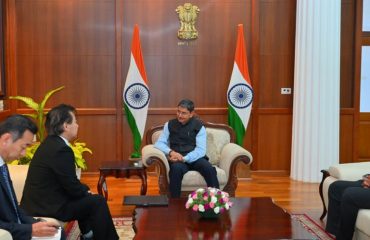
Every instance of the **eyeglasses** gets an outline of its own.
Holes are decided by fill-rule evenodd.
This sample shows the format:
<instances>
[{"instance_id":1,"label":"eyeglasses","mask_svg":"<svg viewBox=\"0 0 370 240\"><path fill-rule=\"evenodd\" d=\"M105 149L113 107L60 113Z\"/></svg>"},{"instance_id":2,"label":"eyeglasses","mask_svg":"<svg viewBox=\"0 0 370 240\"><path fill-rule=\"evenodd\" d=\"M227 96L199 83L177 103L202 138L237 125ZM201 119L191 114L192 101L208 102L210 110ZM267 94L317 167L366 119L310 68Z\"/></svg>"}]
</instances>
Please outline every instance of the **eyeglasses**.
<instances>
[{"instance_id":1,"label":"eyeglasses","mask_svg":"<svg viewBox=\"0 0 370 240\"><path fill-rule=\"evenodd\" d=\"M186 116L190 114L190 112L185 112L177 111L177 115L182 116Z\"/></svg>"}]
</instances>

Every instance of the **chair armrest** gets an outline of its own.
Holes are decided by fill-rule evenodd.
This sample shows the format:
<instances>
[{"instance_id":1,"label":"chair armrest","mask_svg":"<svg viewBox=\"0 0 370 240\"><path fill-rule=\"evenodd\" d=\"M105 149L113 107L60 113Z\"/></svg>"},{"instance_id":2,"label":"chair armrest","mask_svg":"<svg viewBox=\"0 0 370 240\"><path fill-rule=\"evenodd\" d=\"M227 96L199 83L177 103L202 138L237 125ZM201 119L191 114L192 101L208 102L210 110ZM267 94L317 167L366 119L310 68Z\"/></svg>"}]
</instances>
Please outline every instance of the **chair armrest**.
<instances>
[{"instance_id":1,"label":"chair armrest","mask_svg":"<svg viewBox=\"0 0 370 240\"><path fill-rule=\"evenodd\" d=\"M248 165L252 163L253 159L253 158L250 152L238 145L234 143L227 143L223 148L221 152L220 159L219 167L224 170L228 179L229 175L230 169L233 164L237 164L240 160L241 161ZM233 162L236 161L235 163Z\"/></svg>"},{"instance_id":2,"label":"chair armrest","mask_svg":"<svg viewBox=\"0 0 370 240\"><path fill-rule=\"evenodd\" d=\"M10 233L10 232L7 231L3 229L0 229L0 240L11 240L13 239Z\"/></svg>"},{"instance_id":3,"label":"chair armrest","mask_svg":"<svg viewBox=\"0 0 370 240\"><path fill-rule=\"evenodd\" d=\"M162 162L164 165L166 169L166 173L168 176L169 168L169 164L167 159L164 153L158 149L154 147L154 145L150 144L152 145L147 145L142 148L142 161L144 165L145 166L149 166L153 164L155 162L152 160L156 159Z\"/></svg>"},{"instance_id":4,"label":"chair armrest","mask_svg":"<svg viewBox=\"0 0 370 240\"><path fill-rule=\"evenodd\" d=\"M360 180L364 174L370 173L370 162L361 162L357 163L353 163L339 164L331 166L329 169L330 176L331 176L340 180L344 180L353 181Z\"/></svg>"}]
</instances>

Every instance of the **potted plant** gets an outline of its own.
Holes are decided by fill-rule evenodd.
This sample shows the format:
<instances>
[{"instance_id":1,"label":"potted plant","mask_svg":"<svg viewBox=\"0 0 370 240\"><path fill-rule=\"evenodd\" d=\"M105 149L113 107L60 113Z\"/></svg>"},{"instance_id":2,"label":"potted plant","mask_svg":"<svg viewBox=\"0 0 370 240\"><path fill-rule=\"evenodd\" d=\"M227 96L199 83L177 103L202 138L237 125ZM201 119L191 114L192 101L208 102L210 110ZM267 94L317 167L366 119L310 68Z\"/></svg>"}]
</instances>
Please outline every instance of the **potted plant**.
<instances>
[{"instance_id":1,"label":"potted plant","mask_svg":"<svg viewBox=\"0 0 370 240\"><path fill-rule=\"evenodd\" d=\"M36 141L34 144L26 149L26 155L18 160L14 160L11 164L16 165L25 165L29 164L40 143L44 140L45 136L45 129L44 125L46 113L45 114L44 108L49 98L55 93L63 89L65 86L61 86L46 93L41 103L36 103L33 99L29 97L19 96L10 96L9 99L15 99L23 102L31 109L35 111L35 113L29 114L24 114L34 119L35 120L39 130L37 134ZM75 164L77 169L86 169L87 167L86 161L83 157L83 153L87 152L92 154L92 150L86 147L86 143L75 140L70 146L74 152L75 160Z\"/></svg>"}]
</instances>

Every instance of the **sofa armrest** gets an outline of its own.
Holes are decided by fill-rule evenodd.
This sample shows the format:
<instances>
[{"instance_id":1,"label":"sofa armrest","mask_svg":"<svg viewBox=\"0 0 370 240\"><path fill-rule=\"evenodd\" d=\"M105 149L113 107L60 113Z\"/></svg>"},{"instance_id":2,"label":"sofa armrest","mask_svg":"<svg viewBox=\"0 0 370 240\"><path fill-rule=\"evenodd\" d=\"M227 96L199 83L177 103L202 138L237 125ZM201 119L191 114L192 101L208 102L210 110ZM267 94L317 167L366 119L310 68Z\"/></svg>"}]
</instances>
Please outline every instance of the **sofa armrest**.
<instances>
[{"instance_id":1,"label":"sofa armrest","mask_svg":"<svg viewBox=\"0 0 370 240\"><path fill-rule=\"evenodd\" d=\"M331 166L329 169L330 176L340 180L344 180L353 181L360 180L364 174L370 173L370 162L360 162L358 163L353 163L339 164Z\"/></svg>"},{"instance_id":2,"label":"sofa armrest","mask_svg":"<svg viewBox=\"0 0 370 240\"><path fill-rule=\"evenodd\" d=\"M163 195L167 194L168 185L169 181L169 164L167 159L164 153L158 149L153 146L155 145L147 145L142 148L142 159L143 165L148 167L152 165L156 167L156 170L158 174L158 181L159 191L161 195Z\"/></svg>"},{"instance_id":3,"label":"sofa armrest","mask_svg":"<svg viewBox=\"0 0 370 240\"><path fill-rule=\"evenodd\" d=\"M154 145L150 144L152 145L147 145L143 147L142 152L142 161L144 165L144 166L148 166L152 165L155 161L153 160L160 161L164 165L166 170L166 174L168 175L169 169L169 164L167 159L164 153L158 149L154 147Z\"/></svg>"},{"instance_id":4,"label":"sofa armrest","mask_svg":"<svg viewBox=\"0 0 370 240\"><path fill-rule=\"evenodd\" d=\"M248 165L252 163L253 159L253 158L250 152L238 145L234 143L227 143L223 148L221 152L219 167L225 171L227 178L229 177L230 168L231 168L233 164L237 164L240 160L241 161Z\"/></svg>"},{"instance_id":5,"label":"sofa armrest","mask_svg":"<svg viewBox=\"0 0 370 240\"><path fill-rule=\"evenodd\" d=\"M169 164L167 159L164 153L158 149L153 146L155 145L147 145L143 147L142 152L142 159L143 163L145 166L149 166L153 163L151 160L151 158L155 157L162 161L163 163L166 167L166 169L169 169Z\"/></svg>"},{"instance_id":6,"label":"sofa armrest","mask_svg":"<svg viewBox=\"0 0 370 240\"><path fill-rule=\"evenodd\" d=\"M13 239L10 233L10 232L7 231L3 229L0 229L0 240L11 240Z\"/></svg>"}]
</instances>

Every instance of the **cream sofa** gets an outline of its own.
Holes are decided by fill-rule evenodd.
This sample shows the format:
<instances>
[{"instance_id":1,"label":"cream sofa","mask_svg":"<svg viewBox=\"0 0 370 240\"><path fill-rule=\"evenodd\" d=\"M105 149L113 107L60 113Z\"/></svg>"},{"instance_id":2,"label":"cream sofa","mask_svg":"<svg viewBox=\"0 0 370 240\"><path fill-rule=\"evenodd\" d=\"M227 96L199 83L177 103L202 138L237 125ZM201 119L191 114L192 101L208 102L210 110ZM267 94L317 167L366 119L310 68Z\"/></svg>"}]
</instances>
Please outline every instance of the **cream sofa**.
<instances>
[{"instance_id":1,"label":"cream sofa","mask_svg":"<svg viewBox=\"0 0 370 240\"><path fill-rule=\"evenodd\" d=\"M10 176L12 180L14 189L18 203L21 201L24 186L28 170L28 165L8 165ZM12 237L10 233L5 230L1 229L0 230L0 240L12 240ZM59 224L62 227L64 223L52 218L45 218L43 217L45 220L55 222Z\"/></svg>"},{"instance_id":2,"label":"cream sofa","mask_svg":"<svg viewBox=\"0 0 370 240\"><path fill-rule=\"evenodd\" d=\"M344 180L355 181L361 179L364 174L370 173L370 162L359 162L361 163L356 163L338 164L330 167L329 170L322 170L323 174L323 178L320 184L320 189L319 187L320 194L323 204L324 210L321 219L322 219L326 216L328 204L328 189L331 183L338 180ZM361 209L358 214L356 223L356 227L353 239L360 240L370 240L370 209Z\"/></svg>"},{"instance_id":3,"label":"cream sofa","mask_svg":"<svg viewBox=\"0 0 370 240\"><path fill-rule=\"evenodd\" d=\"M207 155L209 158L209 162L215 167L220 187L220 189L229 193L233 198L238 184L237 172L236 174L237 165L242 162L247 165L251 165L253 158L250 152L236 144L235 143L235 134L232 128L224 124L217 124L208 122L204 122L207 134ZM156 166L158 171L158 182L160 194L165 195L169 194L169 164L167 159L163 152L155 148L153 144L156 142L163 130L163 124L152 128L147 131L146 138L147 145L142 148L142 161L144 166ZM207 186L203 177L197 171L189 171L184 176L181 187L183 196L187 196L189 192L196 190L198 188Z\"/></svg>"},{"instance_id":4,"label":"cream sofa","mask_svg":"<svg viewBox=\"0 0 370 240\"><path fill-rule=\"evenodd\" d=\"M2 229L0 229L0 240L12 240L12 238L11 234L7 231Z\"/></svg>"}]
</instances>

